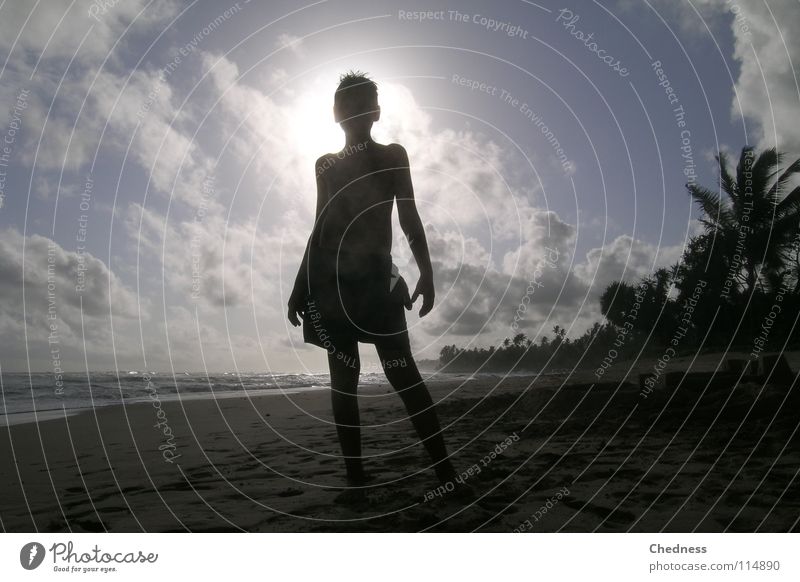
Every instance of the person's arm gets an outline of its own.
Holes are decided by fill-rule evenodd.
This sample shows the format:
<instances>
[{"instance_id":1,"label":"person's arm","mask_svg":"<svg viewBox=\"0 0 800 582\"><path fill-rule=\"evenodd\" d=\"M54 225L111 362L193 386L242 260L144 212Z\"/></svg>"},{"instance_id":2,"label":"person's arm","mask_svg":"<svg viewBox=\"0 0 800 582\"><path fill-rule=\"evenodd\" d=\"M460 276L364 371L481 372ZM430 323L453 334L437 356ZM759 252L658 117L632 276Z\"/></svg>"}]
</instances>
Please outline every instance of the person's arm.
<instances>
[{"instance_id":1,"label":"person's arm","mask_svg":"<svg viewBox=\"0 0 800 582\"><path fill-rule=\"evenodd\" d=\"M420 272L420 277L415 289L411 298L412 304L421 294L423 302L419 315L424 317L433 307L435 296L433 273L428 246L423 225L416 207L408 157L406 150L401 145L395 145L396 155L396 167L395 194L400 225L407 239Z\"/></svg>"},{"instance_id":2,"label":"person's arm","mask_svg":"<svg viewBox=\"0 0 800 582\"><path fill-rule=\"evenodd\" d=\"M310 247L318 243L321 218L328 201L328 194L323 175L325 168L325 157L318 159L315 165L315 169L317 192L317 199L314 224L296 277L293 289L288 302L288 318L293 326L300 326L301 322L298 316L303 317L305 313L305 299L308 293L308 257Z\"/></svg>"}]
</instances>

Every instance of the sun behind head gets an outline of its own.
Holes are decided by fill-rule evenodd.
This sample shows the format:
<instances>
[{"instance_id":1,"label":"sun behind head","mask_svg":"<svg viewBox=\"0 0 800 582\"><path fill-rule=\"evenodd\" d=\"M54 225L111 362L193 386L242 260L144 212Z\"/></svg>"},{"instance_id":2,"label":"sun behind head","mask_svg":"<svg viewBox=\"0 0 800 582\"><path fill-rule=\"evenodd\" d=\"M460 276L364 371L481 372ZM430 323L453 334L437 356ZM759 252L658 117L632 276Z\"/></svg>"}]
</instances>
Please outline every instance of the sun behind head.
<instances>
[{"instance_id":1,"label":"sun behind head","mask_svg":"<svg viewBox=\"0 0 800 582\"><path fill-rule=\"evenodd\" d=\"M351 71L342 75L334 96L334 118L346 133L359 133L368 132L374 122L380 120L380 107L378 103L378 96L377 85L366 74L359 71Z\"/></svg>"}]
</instances>

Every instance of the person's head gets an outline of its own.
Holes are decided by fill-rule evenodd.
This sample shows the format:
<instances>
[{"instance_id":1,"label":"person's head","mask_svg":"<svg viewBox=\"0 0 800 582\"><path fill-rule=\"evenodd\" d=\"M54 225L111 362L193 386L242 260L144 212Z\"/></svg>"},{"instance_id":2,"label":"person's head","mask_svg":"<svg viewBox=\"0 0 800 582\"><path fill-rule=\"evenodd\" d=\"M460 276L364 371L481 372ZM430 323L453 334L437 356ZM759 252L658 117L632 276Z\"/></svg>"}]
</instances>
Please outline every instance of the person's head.
<instances>
[{"instance_id":1,"label":"person's head","mask_svg":"<svg viewBox=\"0 0 800 582\"><path fill-rule=\"evenodd\" d=\"M377 85L363 73L356 71L351 71L341 76L334 98L334 117L336 122L340 124L344 132L369 130L374 122L378 121L380 117L380 108L378 104Z\"/></svg>"}]
</instances>

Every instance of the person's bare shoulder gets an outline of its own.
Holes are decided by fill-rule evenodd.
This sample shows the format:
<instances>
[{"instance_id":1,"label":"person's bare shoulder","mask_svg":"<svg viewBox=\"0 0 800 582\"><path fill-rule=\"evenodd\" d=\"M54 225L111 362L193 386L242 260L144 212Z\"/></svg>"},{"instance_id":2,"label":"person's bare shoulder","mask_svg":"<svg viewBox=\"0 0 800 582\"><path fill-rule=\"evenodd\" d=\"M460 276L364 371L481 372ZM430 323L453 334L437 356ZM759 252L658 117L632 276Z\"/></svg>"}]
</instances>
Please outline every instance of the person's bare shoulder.
<instances>
[{"instance_id":1,"label":"person's bare shoulder","mask_svg":"<svg viewBox=\"0 0 800 582\"><path fill-rule=\"evenodd\" d=\"M316 177L319 178L328 170L332 168L335 164L336 158L336 154L326 153L321 156L316 160L315 165L315 169Z\"/></svg>"},{"instance_id":2,"label":"person's bare shoulder","mask_svg":"<svg viewBox=\"0 0 800 582\"><path fill-rule=\"evenodd\" d=\"M315 167L318 166L332 163L336 158L336 154L332 153L326 153L317 158L315 163Z\"/></svg>"},{"instance_id":3,"label":"person's bare shoulder","mask_svg":"<svg viewBox=\"0 0 800 582\"><path fill-rule=\"evenodd\" d=\"M391 144L384 146L387 155L395 167L408 167L408 155L406 150L400 143L391 143Z\"/></svg>"}]
</instances>

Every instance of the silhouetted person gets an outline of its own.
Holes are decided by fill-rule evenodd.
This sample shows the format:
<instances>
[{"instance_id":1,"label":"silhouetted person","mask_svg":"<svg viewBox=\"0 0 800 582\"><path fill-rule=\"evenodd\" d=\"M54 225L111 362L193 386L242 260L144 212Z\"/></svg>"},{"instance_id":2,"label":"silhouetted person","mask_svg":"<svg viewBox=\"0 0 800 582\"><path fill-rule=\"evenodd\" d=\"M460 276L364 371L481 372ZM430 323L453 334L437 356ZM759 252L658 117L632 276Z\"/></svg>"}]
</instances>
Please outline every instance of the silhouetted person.
<instances>
[{"instance_id":1,"label":"silhouetted person","mask_svg":"<svg viewBox=\"0 0 800 582\"><path fill-rule=\"evenodd\" d=\"M442 482L454 479L455 473L448 457L434 405L411 354L405 314L420 295L423 299L420 316L427 315L434 303L433 273L424 229L415 205L407 153L400 144L381 145L371 138L371 127L380 117L376 84L363 74L351 73L342 76L334 98L334 117L345 133L346 143L342 151L321 156L315 164L317 191L316 219L288 305L288 319L297 327L302 316L304 341L327 349L331 381L333 411L350 486L362 486L366 479L362 463L357 388L360 370L358 342L374 343L388 380L401 397L417 432L432 459L438 477ZM391 217L395 199L398 207L399 220L420 271L420 279L411 298L404 281L393 271L391 257L392 234Z\"/></svg>"}]
</instances>

